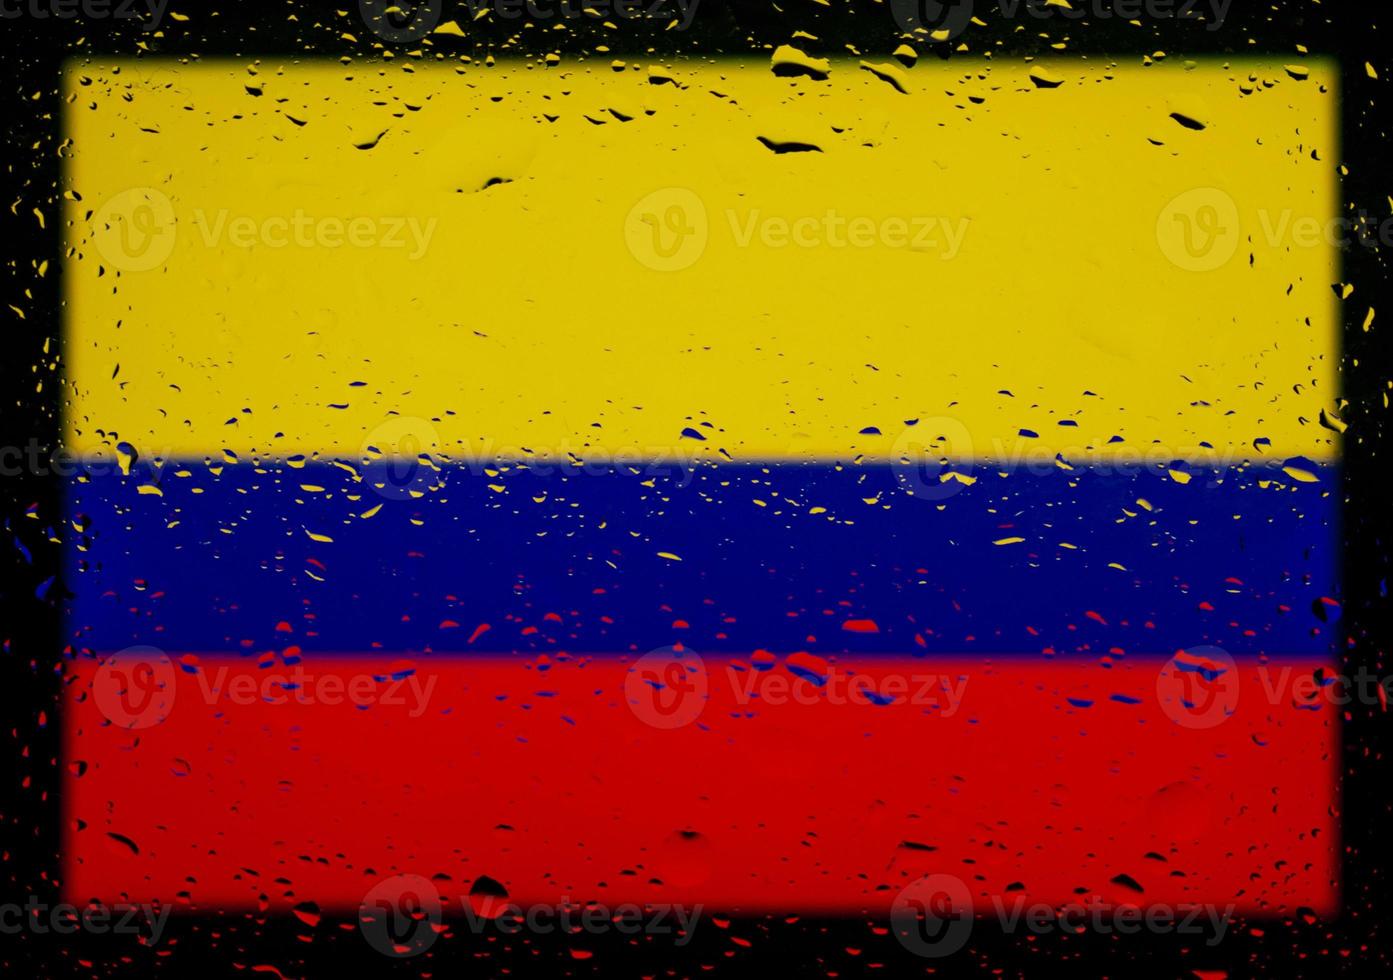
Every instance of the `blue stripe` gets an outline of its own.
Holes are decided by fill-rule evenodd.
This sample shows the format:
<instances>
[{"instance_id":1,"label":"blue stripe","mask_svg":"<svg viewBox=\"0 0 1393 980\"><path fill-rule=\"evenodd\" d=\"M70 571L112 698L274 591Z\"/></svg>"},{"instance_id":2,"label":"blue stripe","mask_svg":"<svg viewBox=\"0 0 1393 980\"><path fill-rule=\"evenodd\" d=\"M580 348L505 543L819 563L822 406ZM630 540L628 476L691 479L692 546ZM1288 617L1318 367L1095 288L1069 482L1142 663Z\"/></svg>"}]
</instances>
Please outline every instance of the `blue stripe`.
<instances>
[{"instance_id":1,"label":"blue stripe","mask_svg":"<svg viewBox=\"0 0 1393 980\"><path fill-rule=\"evenodd\" d=\"M1321 468L1317 484L1294 484L1269 468L1200 474L1183 486L1159 472L1122 474L1087 471L999 475L978 467L978 482L941 501L907 495L890 466L728 465L652 475L510 472L500 477L461 467L432 476L441 486L420 499L385 498L333 465L227 465L217 476L200 462L187 479L164 472L160 496L136 494L136 479L108 473L68 484L70 515L88 523L87 548L68 552L69 624L74 642L98 650L146 642L176 652L263 649L297 643L307 651L644 651L679 640L700 651L922 652L927 653L1154 653L1210 643L1236 653L1329 653L1334 639L1336 558L1336 470ZM873 620L879 632L849 632L847 620ZM354 517L380 502L382 510L367 520ZM330 544L313 542L306 530L333 537ZM329 493L304 493L303 483L322 485ZM484 622L491 628L470 645L471 634ZM1283 486L1261 488L1275 474Z\"/></svg>"}]
</instances>

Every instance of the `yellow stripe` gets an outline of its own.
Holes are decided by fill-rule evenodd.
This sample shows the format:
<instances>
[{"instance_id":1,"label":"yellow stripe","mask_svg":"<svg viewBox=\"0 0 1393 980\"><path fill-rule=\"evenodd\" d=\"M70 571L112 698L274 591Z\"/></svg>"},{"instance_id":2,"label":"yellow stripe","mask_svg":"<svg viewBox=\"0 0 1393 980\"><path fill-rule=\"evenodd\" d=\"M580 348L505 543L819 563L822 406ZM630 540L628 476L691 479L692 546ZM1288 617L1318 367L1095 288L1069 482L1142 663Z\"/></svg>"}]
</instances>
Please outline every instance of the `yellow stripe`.
<instances>
[{"instance_id":1,"label":"yellow stripe","mask_svg":"<svg viewBox=\"0 0 1393 980\"><path fill-rule=\"evenodd\" d=\"M720 61L622 69L595 62L557 66L345 65L329 62L71 64L67 73L69 445L89 454L120 439L156 456L358 454L368 444L392 452L647 458L684 446L745 460L893 458L907 447L905 421L945 453L988 459L1029 451L1079 462L1120 451L1184 457L1256 455L1334 457L1332 433L1314 422L1335 400L1337 249L1309 223L1336 215L1336 66L1315 60L1302 81L1272 62L1124 65L1062 59L1047 66L957 59L895 72L834 59L828 80L775 77L767 62ZM815 144L822 152L773 152L771 145Z\"/></svg>"}]
</instances>

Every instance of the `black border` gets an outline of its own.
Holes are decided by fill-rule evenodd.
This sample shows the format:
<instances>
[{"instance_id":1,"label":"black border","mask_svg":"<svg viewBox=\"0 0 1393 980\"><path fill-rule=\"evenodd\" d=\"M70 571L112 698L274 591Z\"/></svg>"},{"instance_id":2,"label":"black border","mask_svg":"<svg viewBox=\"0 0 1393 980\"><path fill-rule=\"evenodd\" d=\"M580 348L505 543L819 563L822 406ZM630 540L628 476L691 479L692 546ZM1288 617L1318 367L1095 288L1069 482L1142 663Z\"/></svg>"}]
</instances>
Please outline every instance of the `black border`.
<instances>
[{"instance_id":1,"label":"black border","mask_svg":"<svg viewBox=\"0 0 1393 980\"><path fill-rule=\"evenodd\" d=\"M565 936L501 938L485 943L444 938L426 956L393 962L372 952L357 933L329 919L311 931L289 916L175 916L157 948L124 937L0 935L0 972L21 976L247 975L254 965L271 964L287 977L324 976L348 967L383 975L501 975L535 970L566 975L692 976L732 971L840 975L1190 975L1191 970L1224 970L1229 975L1386 975L1390 969L1385 922L1390 891L1377 836L1390 817L1387 715L1375 706L1351 705L1344 725L1340 820L1343 836L1342 913L1335 921L1278 920L1235 926L1217 949L1165 936L1009 936L979 923L966 950L945 961L915 959L874 919L740 918L723 927L707 919L680 951L662 937L584 936L590 959L574 959ZM654 22L623 23L618 33L583 24L562 32L513 31L384 46L359 22L356 2L225 2L184 7L188 22L165 21L159 35L128 19L0 19L0 62L4 67L5 182L0 237L5 259L4 346L0 355L0 446L58 447L61 410L61 64L74 56L351 57L355 62L412 52L509 56L584 52L596 43L608 44L615 57L673 58L757 54L803 30L821 39L821 50L887 53L898 34L886 2L837 0L828 9L804 0L719 0L703 0L691 31L673 34ZM7 694L3 802L0 806L0 871L5 901L58 901L61 758L59 741L61 550L72 529L63 527L59 481L50 475L0 476L0 685ZM1391 118L1380 102L1393 77L1388 34L1393 18L1379 3L1235 0L1222 30L1182 21L1147 21L1140 28L1114 19L1051 24L1005 22L989 0L978 0L978 13L989 26L968 31L971 53L1006 58L1062 54L1131 62L1159 50L1174 59L1205 54L1299 58L1297 45L1341 62L1342 206L1386 217L1393 185L1383 179ZM1343 448L1343 629L1346 667L1386 673L1390 515L1381 457L1392 364L1381 323L1361 329L1368 307L1392 317L1384 246L1344 250L1342 281L1356 286L1342 306L1344 333L1340 370L1349 428ZM920 46L922 56L953 58L953 43ZM1065 52L1049 47L1067 37Z\"/></svg>"}]
</instances>

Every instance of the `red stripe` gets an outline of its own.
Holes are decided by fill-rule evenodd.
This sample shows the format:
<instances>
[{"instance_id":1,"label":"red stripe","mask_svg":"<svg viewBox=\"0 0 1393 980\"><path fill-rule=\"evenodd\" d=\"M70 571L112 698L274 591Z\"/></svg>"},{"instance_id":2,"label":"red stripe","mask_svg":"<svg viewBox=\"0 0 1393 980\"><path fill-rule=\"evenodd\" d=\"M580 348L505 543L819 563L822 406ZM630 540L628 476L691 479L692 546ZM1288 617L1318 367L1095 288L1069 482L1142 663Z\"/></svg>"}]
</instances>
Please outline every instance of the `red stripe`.
<instances>
[{"instance_id":1,"label":"red stripe","mask_svg":"<svg viewBox=\"0 0 1393 980\"><path fill-rule=\"evenodd\" d=\"M840 696L796 679L823 669L814 657L753 675L731 659L707 657L702 676L710 694L694 724L654 728L652 705L629 705L624 685L642 701L652 691L619 658L430 659L388 699L389 686L366 678L401 666L361 657L305 663L306 703L271 703L230 693L234 682L262 686L289 668L203 660L198 677L179 672L167 718L132 732L108 723L114 673L87 662L73 667L67 710L67 895L72 899L189 901L202 908L278 907L313 899L326 909L355 907L372 884L398 871L437 876L444 895L457 896L480 874L500 880L516 901L684 902L733 911L852 912L886 910L899 888L928 871L955 874L984 896L1023 884L1023 898L1057 904L1081 898L1078 888L1116 901L1236 904L1240 912L1282 912L1303 904L1327 914L1335 905L1338 715L1327 701L1305 710L1282 685L1308 671L1240 667L1240 699L1230 718L1209 729L1176 724L1156 688L1162 658L1117 663L889 658L836 666ZM770 695L769 684L792 684L783 703L740 698L751 676ZM901 698L886 707L867 702L866 685ZM337 684L371 706L333 703ZM1142 884L1144 897L1110 882L1121 874ZM941 680L965 687L955 712ZM854 672L869 679L848 696L844 680ZM204 695L223 667L222 694ZM424 705L411 694L434 684Z\"/></svg>"}]
</instances>

